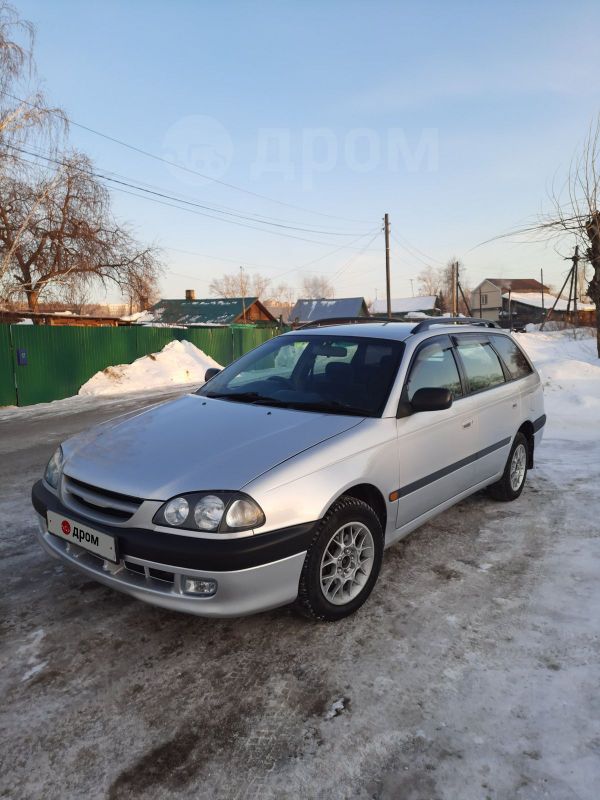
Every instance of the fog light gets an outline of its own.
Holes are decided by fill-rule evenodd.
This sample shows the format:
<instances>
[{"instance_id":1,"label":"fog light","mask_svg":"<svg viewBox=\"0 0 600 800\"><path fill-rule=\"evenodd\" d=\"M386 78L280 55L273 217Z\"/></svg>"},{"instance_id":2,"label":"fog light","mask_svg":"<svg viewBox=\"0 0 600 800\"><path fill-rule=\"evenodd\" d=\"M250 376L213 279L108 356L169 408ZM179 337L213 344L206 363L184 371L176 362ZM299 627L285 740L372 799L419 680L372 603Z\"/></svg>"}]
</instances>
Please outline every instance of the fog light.
<instances>
[{"instance_id":1,"label":"fog light","mask_svg":"<svg viewBox=\"0 0 600 800\"><path fill-rule=\"evenodd\" d=\"M218 584L216 580L205 578L198 578L184 575L182 578L182 589L185 594L189 594L206 597L212 596L216 593Z\"/></svg>"}]
</instances>

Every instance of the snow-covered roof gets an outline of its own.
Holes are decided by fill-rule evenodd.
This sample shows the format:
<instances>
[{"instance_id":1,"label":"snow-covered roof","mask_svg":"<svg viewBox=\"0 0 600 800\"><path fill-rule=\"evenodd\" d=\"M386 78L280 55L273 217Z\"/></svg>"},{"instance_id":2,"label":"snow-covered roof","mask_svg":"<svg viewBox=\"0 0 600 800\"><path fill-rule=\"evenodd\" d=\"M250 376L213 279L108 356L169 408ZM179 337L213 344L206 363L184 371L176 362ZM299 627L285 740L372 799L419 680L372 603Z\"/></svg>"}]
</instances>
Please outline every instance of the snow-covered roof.
<instances>
[{"instance_id":1,"label":"snow-covered roof","mask_svg":"<svg viewBox=\"0 0 600 800\"><path fill-rule=\"evenodd\" d=\"M510 292L510 301L536 308L544 308L548 310L552 308L557 298L549 293L540 294L542 293L528 292L524 293L518 292ZM567 311L568 299L560 298L556 305L556 311ZM596 307L592 304L578 302L578 310L592 310ZM504 293L503 298L509 300L509 293ZM573 302L570 308L573 311Z\"/></svg>"},{"instance_id":2,"label":"snow-covered roof","mask_svg":"<svg viewBox=\"0 0 600 800\"><path fill-rule=\"evenodd\" d=\"M546 286L536 279L532 278L487 278L476 286L472 293L476 293L485 282L489 282L503 290L513 289L517 292L521 291L526 293L540 291L543 289L547 290Z\"/></svg>"},{"instance_id":3,"label":"snow-covered roof","mask_svg":"<svg viewBox=\"0 0 600 800\"><path fill-rule=\"evenodd\" d=\"M391 298L391 312L397 314L431 310L435 308L437 298L434 294L430 296L423 296L399 298ZM386 299L378 299L373 302L372 309L372 313L387 313L387 303Z\"/></svg>"},{"instance_id":4,"label":"snow-covered roof","mask_svg":"<svg viewBox=\"0 0 600 800\"><path fill-rule=\"evenodd\" d=\"M290 313L290 320L302 322L311 322L323 319L331 319L345 317L352 317L369 316L364 297L355 297L353 298L321 299L301 299L297 301Z\"/></svg>"},{"instance_id":5,"label":"snow-covered roof","mask_svg":"<svg viewBox=\"0 0 600 800\"><path fill-rule=\"evenodd\" d=\"M152 315L149 311L145 310L143 311L135 312L131 314L122 316L119 318L123 321L136 322L141 323L154 320Z\"/></svg>"},{"instance_id":6,"label":"snow-covered roof","mask_svg":"<svg viewBox=\"0 0 600 800\"><path fill-rule=\"evenodd\" d=\"M196 325L200 323L219 325L228 325L243 317L244 313L249 313L251 305L258 305L264 314L264 319L276 320L262 305L257 297L238 298L206 298L190 300L178 299L164 299L155 304L146 312L150 318L144 316L137 321L138 324L145 324L150 321L184 325Z\"/></svg>"}]
</instances>

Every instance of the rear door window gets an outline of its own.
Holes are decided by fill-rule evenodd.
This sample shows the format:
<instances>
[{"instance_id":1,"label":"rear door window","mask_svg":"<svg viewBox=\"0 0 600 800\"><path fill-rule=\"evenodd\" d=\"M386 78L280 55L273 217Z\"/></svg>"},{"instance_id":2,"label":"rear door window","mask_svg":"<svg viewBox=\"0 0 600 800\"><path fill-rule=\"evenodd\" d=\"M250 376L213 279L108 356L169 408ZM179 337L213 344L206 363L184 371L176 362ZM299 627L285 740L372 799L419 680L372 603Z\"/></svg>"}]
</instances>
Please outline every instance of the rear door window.
<instances>
[{"instance_id":1,"label":"rear door window","mask_svg":"<svg viewBox=\"0 0 600 800\"><path fill-rule=\"evenodd\" d=\"M457 349L469 383L469 388L472 393L492 388L505 382L504 373L499 358L492 348L489 342L461 337L457 337Z\"/></svg>"},{"instance_id":2,"label":"rear door window","mask_svg":"<svg viewBox=\"0 0 600 800\"><path fill-rule=\"evenodd\" d=\"M491 340L494 347L499 353L510 373L512 378L516 379L524 377L532 373L532 369L526 357L514 340L507 336L497 335L492 335Z\"/></svg>"}]
</instances>

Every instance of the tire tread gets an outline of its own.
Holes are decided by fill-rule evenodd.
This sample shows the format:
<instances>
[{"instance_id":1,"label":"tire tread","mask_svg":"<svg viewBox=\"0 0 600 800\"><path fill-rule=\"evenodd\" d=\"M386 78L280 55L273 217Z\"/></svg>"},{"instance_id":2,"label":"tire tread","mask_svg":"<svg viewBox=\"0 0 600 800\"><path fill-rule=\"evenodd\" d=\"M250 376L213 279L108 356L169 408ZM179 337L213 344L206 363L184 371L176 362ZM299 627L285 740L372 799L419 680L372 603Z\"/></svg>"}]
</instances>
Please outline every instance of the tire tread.
<instances>
[{"instance_id":1,"label":"tire tread","mask_svg":"<svg viewBox=\"0 0 600 800\"><path fill-rule=\"evenodd\" d=\"M325 528L337 512L348 509L366 511L371 514L375 514L374 510L365 502L357 498L347 495L342 495L329 509L322 519L316 530L308 549L300 577L298 596L296 603L296 609L305 617L321 622L334 622L338 620L330 618L316 609L310 599L308 583L309 556ZM378 530L372 531L374 536L383 535L380 525Z\"/></svg>"}]
</instances>

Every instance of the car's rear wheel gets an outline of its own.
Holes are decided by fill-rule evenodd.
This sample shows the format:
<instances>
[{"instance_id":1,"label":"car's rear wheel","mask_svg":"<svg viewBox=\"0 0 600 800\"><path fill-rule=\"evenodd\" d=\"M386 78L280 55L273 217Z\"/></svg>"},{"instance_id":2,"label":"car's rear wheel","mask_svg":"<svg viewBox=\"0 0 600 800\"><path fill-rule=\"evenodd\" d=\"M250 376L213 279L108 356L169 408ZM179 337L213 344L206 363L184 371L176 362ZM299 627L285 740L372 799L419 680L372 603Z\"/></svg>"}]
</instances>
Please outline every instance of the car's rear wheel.
<instances>
[{"instance_id":1,"label":"car's rear wheel","mask_svg":"<svg viewBox=\"0 0 600 800\"><path fill-rule=\"evenodd\" d=\"M379 574L383 552L384 535L378 517L368 504L356 498L345 496L336 502L324 517L309 548L300 578L298 604L301 610L318 620L335 621L354 613L366 600L371 592Z\"/></svg>"},{"instance_id":2,"label":"car's rear wheel","mask_svg":"<svg viewBox=\"0 0 600 800\"><path fill-rule=\"evenodd\" d=\"M518 432L515 438L507 460L503 475L500 480L489 487L489 493L495 499L503 501L512 501L519 497L524 487L527 475L527 467L529 460L529 442L523 433Z\"/></svg>"}]
</instances>

